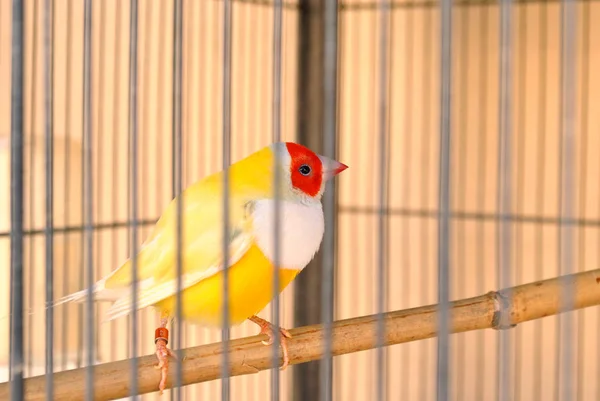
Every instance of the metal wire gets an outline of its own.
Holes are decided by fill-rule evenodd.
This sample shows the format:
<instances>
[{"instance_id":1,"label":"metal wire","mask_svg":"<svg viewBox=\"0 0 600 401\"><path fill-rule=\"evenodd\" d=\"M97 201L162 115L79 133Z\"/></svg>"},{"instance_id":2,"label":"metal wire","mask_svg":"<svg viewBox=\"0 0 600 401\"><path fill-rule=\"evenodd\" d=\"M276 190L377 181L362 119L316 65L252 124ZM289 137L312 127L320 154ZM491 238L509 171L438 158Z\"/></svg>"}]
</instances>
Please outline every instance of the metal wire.
<instances>
[{"instance_id":1,"label":"metal wire","mask_svg":"<svg viewBox=\"0 0 600 401\"><path fill-rule=\"evenodd\" d=\"M36 195L35 174L35 153L37 141L33 129L38 118L37 107L32 107L30 113L29 120L30 126L28 151L29 155L28 166L26 170L28 174L29 188L25 195L34 200ZM38 65L38 52L39 4L36 0L33 5L33 17L34 25L32 31L31 57L33 65ZM28 278L27 286L32 289L35 282L36 272L34 266L34 241L31 239L25 242L28 256L27 262L24 266L27 270L26 277ZM34 69L31 69L29 79L31 83L29 86L29 103L33 105L37 104L38 93L37 76ZM27 345L25 346L26 356L25 354L26 367L25 372L30 373L32 369L33 357L33 336L27 336ZM36 222L35 217L34 202L29 202L27 214L28 226L34 226ZM34 299L34 291L29 291L27 303L32 306ZM24 327L33 327L33 316L29 314L27 323Z\"/></svg>"},{"instance_id":2,"label":"metal wire","mask_svg":"<svg viewBox=\"0 0 600 401\"><path fill-rule=\"evenodd\" d=\"M113 166L111 173L111 179L113 183L118 182L118 178L121 171L121 158L119 154L119 143L116 139L120 133L119 124L121 120L121 97L117 95L120 82L121 82L121 48L122 44L121 33L122 28L121 23L117 22L115 25L114 41L113 45L115 50L114 63L113 61L114 77L112 91L115 96L113 104L112 143L111 153L112 153L111 161ZM111 227L112 231L110 250L112 254L110 260L111 266L117 266L118 261L117 254L118 243L117 236L117 227ZM113 191L112 195L110 211L111 215L116 215L118 208L119 195L118 191ZM110 332L111 338L117 338L117 328L115 322L111 322ZM116 357L116 347L111 347L110 357L113 361ZM115 13L115 19L120 22L120 12L121 8L117 7ZM124 222L120 227L126 227L129 222ZM93 228L99 232L97 225Z\"/></svg>"},{"instance_id":3,"label":"metal wire","mask_svg":"<svg viewBox=\"0 0 600 401\"><path fill-rule=\"evenodd\" d=\"M511 90L512 84L512 72L511 68L512 58L511 15L511 0L502 0L500 7L500 38L499 117L499 141L498 172L499 176L498 207L501 216L498 228L498 281L500 289L507 289L511 283L511 266L512 262L511 235L511 222L504 217L511 211L512 186L511 188L512 156L511 152L512 142ZM507 401L512 398L509 368L510 358L510 333L504 330L499 332L498 353L499 372L498 387L498 401ZM500 327L509 327L508 317L506 313L501 313Z\"/></svg>"},{"instance_id":4,"label":"metal wire","mask_svg":"<svg viewBox=\"0 0 600 401\"><path fill-rule=\"evenodd\" d=\"M440 138L439 177L439 194L438 251L438 289L439 317L437 355L437 401L449 400L449 357L450 353L449 330L450 263L450 173L451 109L451 87L452 37L452 0L441 0L441 28L440 32L441 54Z\"/></svg>"},{"instance_id":5,"label":"metal wire","mask_svg":"<svg viewBox=\"0 0 600 401\"><path fill-rule=\"evenodd\" d=\"M10 362L11 400L16 401L22 400L24 395L23 370L24 366L23 295L23 267L23 231L24 177L23 173L24 165L23 99L24 85L24 5L22 0L13 0L12 5L11 88L11 142L10 152L11 156L10 165L11 176L10 193L10 210L11 230L10 245L11 267L10 308Z\"/></svg>"},{"instance_id":6,"label":"metal wire","mask_svg":"<svg viewBox=\"0 0 600 401\"><path fill-rule=\"evenodd\" d=\"M335 226L335 197L333 183L328 181L322 200L325 224L326 229L322 240L322 273L321 300L322 304L321 315L324 333L324 348L320 366L320 399L324 401L332 401L333 387L332 330L334 297L334 257L333 253L334 241L334 234L332 230ZM336 150L337 122L337 91L338 67L337 63L338 51L338 15L337 10L338 4L337 0L329 0L324 3L324 28L323 39L324 65L323 72L324 76L323 101L323 152L326 157L334 158Z\"/></svg>"},{"instance_id":7,"label":"metal wire","mask_svg":"<svg viewBox=\"0 0 600 401\"><path fill-rule=\"evenodd\" d=\"M64 207L63 211L65 223L68 226L70 222L72 205L71 202L70 173L72 168L71 157L71 140L72 136L70 120L72 115L71 111L72 95L72 68L73 36L72 28L73 22L73 2L67 2L66 35L66 48L65 87L66 94L65 120L67 123L67 129L64 147L65 158L63 167L65 172L64 189ZM68 346L67 341L68 335L63 335L61 343L62 354L61 357L61 365L62 369L66 369L67 363L67 354ZM69 315L69 308L65 306L63 314L62 326L61 328L63 333L67 333L68 329ZM62 258L63 262L62 271L68 271L69 251L67 245L63 249ZM65 294L69 289L69 285L68 274L63 274L62 287ZM66 234L64 237L65 242L70 238ZM76 231L83 232L83 226ZM77 320L80 321L80 312Z\"/></svg>"},{"instance_id":8,"label":"metal wire","mask_svg":"<svg viewBox=\"0 0 600 401\"><path fill-rule=\"evenodd\" d=\"M94 283L93 254L93 196L92 131L91 60L92 50L92 0L86 0L84 7L84 46L83 51L84 55L83 88L83 131L82 164L83 213L84 225L84 247L83 252L84 268L87 285L85 331L88 350L86 368L86 400L92 400L94 396L94 363L95 351L93 346L94 342L94 300L93 287Z\"/></svg>"},{"instance_id":9,"label":"metal wire","mask_svg":"<svg viewBox=\"0 0 600 401\"><path fill-rule=\"evenodd\" d=\"M98 118L95 148L96 162L96 180L98 187L98 191L94 192L96 197L95 202L98 219L102 219L104 208L102 185L104 178L104 171L102 163L104 156L104 139L107 135L105 131L105 118L103 118L105 110L105 84L106 68L100 68L98 72L98 93L97 112ZM98 59L101 64L105 59L107 43L106 36L106 7L106 2L101 2L100 7L99 30L99 37L100 45ZM102 265L104 261L102 252L96 252L95 259L95 271L96 277L101 277L103 273L102 269ZM94 346L98 353L97 359L102 360L100 341L101 339L100 330L98 330L95 340ZM95 239L95 244L98 250L103 248L102 237L98 234ZM98 316L100 312L98 303L95 306L95 316Z\"/></svg>"},{"instance_id":10,"label":"metal wire","mask_svg":"<svg viewBox=\"0 0 600 401\"><path fill-rule=\"evenodd\" d=\"M378 101L379 147L378 157L379 161L379 175L378 196L379 208L377 230L378 245L377 250L378 257L377 266L377 311L378 315L377 322L377 337L376 344L377 348L376 373L377 400L383 401L385 397L385 382L384 378L385 358L384 346L385 342L385 323L383 314L385 310L385 293L384 288L386 263L385 258L386 230L385 232L386 216L383 210L387 207L386 184L388 172L387 148L389 102L388 93L388 80L389 38L390 2L382 0L380 4L379 13L379 74L378 89L379 97Z\"/></svg>"},{"instance_id":11,"label":"metal wire","mask_svg":"<svg viewBox=\"0 0 600 401\"><path fill-rule=\"evenodd\" d=\"M54 134L53 115L54 111L53 102L54 92L53 88L54 42L54 0L46 0L44 10L44 77L45 137L45 212L46 216L45 233L46 242L45 247L45 285L46 309L45 322L46 326L45 335L45 364L46 386L46 400L51 401L54 397L54 379L53 375L54 367L54 315L52 305L54 297L54 217L53 209L54 205L53 199L54 195Z\"/></svg>"},{"instance_id":12,"label":"metal wire","mask_svg":"<svg viewBox=\"0 0 600 401\"><path fill-rule=\"evenodd\" d=\"M223 93L222 136L223 198L223 244L222 248L223 266L223 285L222 312L223 316L222 327L223 359L222 366L222 392L221 396L223 401L230 400L229 355L229 342L230 338L229 321L229 238L229 200L230 188L229 171L231 148L231 73L232 57L231 52L232 30L232 7L231 0L223 0L223 74L222 89Z\"/></svg>"},{"instance_id":13,"label":"metal wire","mask_svg":"<svg viewBox=\"0 0 600 401\"><path fill-rule=\"evenodd\" d=\"M391 10L408 9L426 9L437 8L440 3L435 0L417 0L415 1L393 1L391 4ZM379 2L375 1L349 1L340 4L339 11L344 12L371 11L376 10L379 6ZM495 5L498 3L493 0L458 0L453 3L453 7L482 7ZM513 0L515 4L525 5L530 4L550 4L559 3L565 0ZM576 0L583 3L596 2L600 0ZM256 0L236 0L239 1L258 1Z\"/></svg>"},{"instance_id":14,"label":"metal wire","mask_svg":"<svg viewBox=\"0 0 600 401\"><path fill-rule=\"evenodd\" d=\"M137 361L138 349L138 316L137 309L138 297L137 251L138 235L138 163L138 116L137 112L138 82L137 72L138 66L137 62L138 42L138 0L130 0L130 36L129 59L129 156L130 160L129 175L129 223L131 271L132 271L131 282L132 300L130 321L131 325L131 364L130 394L135 401L138 390L138 365Z\"/></svg>"},{"instance_id":15,"label":"metal wire","mask_svg":"<svg viewBox=\"0 0 600 401\"><path fill-rule=\"evenodd\" d=\"M572 220L574 215L573 200L575 172L574 158L575 146L575 105L576 101L575 92L576 28L576 6L574 0L563 0L561 10L561 152L560 157L561 161L560 170L561 188L559 201L561 218L559 257L560 265L560 275L568 275L573 273L573 227ZM560 394L562 400L569 400L573 398L573 366L574 316L574 312L568 312L559 316L559 337L561 344L560 349L561 353L560 357L561 367ZM562 297L562 305L565 311L574 307L574 288L570 279L564 278L565 285Z\"/></svg>"},{"instance_id":16,"label":"metal wire","mask_svg":"<svg viewBox=\"0 0 600 401\"><path fill-rule=\"evenodd\" d=\"M450 214L450 219L461 220L473 220L479 222L496 221L499 219L506 219L512 222L519 223L530 223L538 225L561 225L561 217L549 216L538 214L512 213L508 214L502 214L487 212L475 212L455 209ZM423 218L436 218L439 214L436 209L408 208L386 207L383 212L388 216L405 216ZM345 206L343 205L339 207L340 212L355 214L377 214L380 208L356 206ZM600 227L600 219L572 217L569 222L573 225L582 228L589 228ZM125 228L130 224L126 221L115 221L104 223L96 223L91 226L95 231L107 230L114 230L120 228ZM60 227L54 227L55 234L61 234L76 233L84 229L82 225L71 225ZM143 227L152 226L156 224L158 218L138 219L138 226ZM24 230L24 236L37 236L45 234L44 229L34 229L30 230ZM10 231L0 232L0 238L10 237Z\"/></svg>"},{"instance_id":17,"label":"metal wire","mask_svg":"<svg viewBox=\"0 0 600 401\"><path fill-rule=\"evenodd\" d=\"M279 152L275 152L274 185L274 226L273 233L274 237L273 278L273 289L272 309L273 323L276 329L273 332L272 357L271 380L271 400L279 400L280 390L279 371L278 367L280 340L281 334L278 328L280 327L280 313L279 296L280 280L279 273L281 257L280 241L281 229L280 225L281 219L281 171L280 167L281 163ZM281 141L281 68L282 58L281 54L282 40L282 0L275 0L273 12L273 90L272 119L273 141L277 143Z\"/></svg>"},{"instance_id":18,"label":"metal wire","mask_svg":"<svg viewBox=\"0 0 600 401\"><path fill-rule=\"evenodd\" d=\"M173 67L173 138L172 145L173 159L173 194L176 199L176 294L176 322L174 347L177 357L175 372L174 391L171 396L181 401L182 369L182 355L181 351L182 345L182 296L183 248L184 240L183 236L185 232L182 214L184 209L183 196L183 177L182 173L183 163L182 103L183 55L183 0L175 0L174 4Z\"/></svg>"},{"instance_id":19,"label":"metal wire","mask_svg":"<svg viewBox=\"0 0 600 401\"><path fill-rule=\"evenodd\" d=\"M533 223L541 226L546 225L554 225L559 226L561 223L561 217L547 216L536 214L504 214L485 212L475 212L459 210L454 209L450 214L450 219L461 220L471 220L489 222L497 221L499 219L507 219L508 221L522 223ZM439 211L435 209L407 208L402 208L390 207L384 210L386 214L392 216L407 216L423 218L435 218L439 215ZM353 206L341 206L340 210L346 213L361 214L377 214L380 208ZM573 225L581 227L600 227L600 220L585 218L577 218L573 217L568 221Z\"/></svg>"}]
</instances>

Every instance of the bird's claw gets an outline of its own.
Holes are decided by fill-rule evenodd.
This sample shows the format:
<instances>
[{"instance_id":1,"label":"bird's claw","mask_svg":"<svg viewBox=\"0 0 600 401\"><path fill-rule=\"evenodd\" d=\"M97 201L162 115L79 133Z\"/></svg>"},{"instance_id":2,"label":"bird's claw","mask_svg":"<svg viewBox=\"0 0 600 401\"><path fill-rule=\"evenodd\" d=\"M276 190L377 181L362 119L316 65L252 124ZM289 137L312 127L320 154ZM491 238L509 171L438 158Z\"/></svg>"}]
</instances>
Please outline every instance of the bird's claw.
<instances>
[{"instance_id":1,"label":"bird's claw","mask_svg":"<svg viewBox=\"0 0 600 401\"><path fill-rule=\"evenodd\" d=\"M159 383L159 388L161 396L166 386L169 360L168 362L169 357L177 358L176 354L172 350L167 347L166 341L159 339L156 343L156 355L159 362L157 365L154 365L154 369L161 370L161 379Z\"/></svg>"},{"instance_id":2,"label":"bird's claw","mask_svg":"<svg viewBox=\"0 0 600 401\"><path fill-rule=\"evenodd\" d=\"M287 339L291 339L292 335L286 329L282 328L278 328L280 335L280 343L283 353L283 363L280 370L285 370L289 364L289 356L287 346ZM268 336L268 340L261 341L262 344L267 346L273 344L274 340L274 332L275 326L265 321L264 322L258 323L261 329L260 334L264 334Z\"/></svg>"}]
</instances>

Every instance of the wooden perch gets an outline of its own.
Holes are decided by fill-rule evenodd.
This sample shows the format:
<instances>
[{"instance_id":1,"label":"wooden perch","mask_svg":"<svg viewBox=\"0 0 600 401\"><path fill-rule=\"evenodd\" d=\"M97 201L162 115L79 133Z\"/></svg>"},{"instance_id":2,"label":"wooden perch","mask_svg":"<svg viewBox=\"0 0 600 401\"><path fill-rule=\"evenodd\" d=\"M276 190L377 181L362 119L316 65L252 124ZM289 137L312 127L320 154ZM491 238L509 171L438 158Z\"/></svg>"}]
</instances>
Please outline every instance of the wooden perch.
<instances>
[{"instance_id":1,"label":"wooden perch","mask_svg":"<svg viewBox=\"0 0 600 401\"><path fill-rule=\"evenodd\" d=\"M570 309L579 309L600 304L600 269L532 283L451 303L451 331L455 333L490 328L499 329L501 321L507 322L507 327L527 321L558 314L565 311L561 301L566 288L573 296ZM385 344L390 345L430 338L436 336L437 316L437 304L423 307L385 313ZM332 355L340 355L374 348L376 344L377 316L372 315L334 322L332 334ZM182 383L186 385L218 379L221 372L221 343L193 347L183 350ZM255 336L230 341L230 368L233 376L255 373L270 368L272 347L260 344L264 337ZM109 400L129 396L130 360L123 360L94 366L95 382L94 394L96 400ZM322 356L323 334L320 324L291 330L293 338L288 342L291 364L297 364L318 359ZM85 393L85 368L54 373L55 400L82 400ZM155 355L139 357L139 392L146 393L157 391L159 372L152 367L157 363ZM45 375L25 379L25 400L45 400ZM9 399L10 386L3 382L0 386L0 400ZM176 366L172 362L170 373L175 374ZM171 376L168 386L172 383Z\"/></svg>"}]
</instances>

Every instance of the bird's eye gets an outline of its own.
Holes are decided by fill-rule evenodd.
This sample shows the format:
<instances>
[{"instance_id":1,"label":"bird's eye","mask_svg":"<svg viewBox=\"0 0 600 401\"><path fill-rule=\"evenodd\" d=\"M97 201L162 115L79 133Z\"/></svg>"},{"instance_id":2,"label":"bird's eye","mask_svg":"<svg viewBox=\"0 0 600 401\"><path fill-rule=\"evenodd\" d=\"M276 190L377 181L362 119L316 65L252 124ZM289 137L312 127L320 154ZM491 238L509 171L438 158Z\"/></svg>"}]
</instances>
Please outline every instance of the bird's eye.
<instances>
[{"instance_id":1,"label":"bird's eye","mask_svg":"<svg viewBox=\"0 0 600 401\"><path fill-rule=\"evenodd\" d=\"M305 165L300 166L299 171L302 175L307 176L310 174L311 170L311 169L308 165L304 164Z\"/></svg>"}]
</instances>

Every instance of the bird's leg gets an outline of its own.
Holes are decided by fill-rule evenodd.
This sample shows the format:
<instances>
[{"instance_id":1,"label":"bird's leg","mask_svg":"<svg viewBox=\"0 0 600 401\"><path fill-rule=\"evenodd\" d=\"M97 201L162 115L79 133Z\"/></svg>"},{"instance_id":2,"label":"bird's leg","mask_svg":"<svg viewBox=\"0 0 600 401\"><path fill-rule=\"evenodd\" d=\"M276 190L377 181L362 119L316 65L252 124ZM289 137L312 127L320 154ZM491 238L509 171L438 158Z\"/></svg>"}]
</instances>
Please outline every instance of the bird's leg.
<instances>
[{"instance_id":1,"label":"bird's leg","mask_svg":"<svg viewBox=\"0 0 600 401\"><path fill-rule=\"evenodd\" d=\"M169 330L166 328L169 316L161 315L160 326L156 329L155 334L156 355L158 359L159 363L153 367L161 370L161 378L159 385L160 394L162 394L165 389L169 363L168 358L170 356L176 359L175 353L167 347Z\"/></svg>"},{"instance_id":2,"label":"bird's leg","mask_svg":"<svg viewBox=\"0 0 600 401\"><path fill-rule=\"evenodd\" d=\"M261 329L260 334L265 334L270 338L266 341L261 341L265 345L271 345L274 340L274 330L277 329L281 333L280 340L280 344L282 348L283 354L283 365L281 366L281 370L285 370L289 363L289 358L287 346L287 339L292 338L291 334L284 328L276 327L272 324L265 320L257 316L252 316L247 320L249 320L258 325Z\"/></svg>"}]
</instances>

